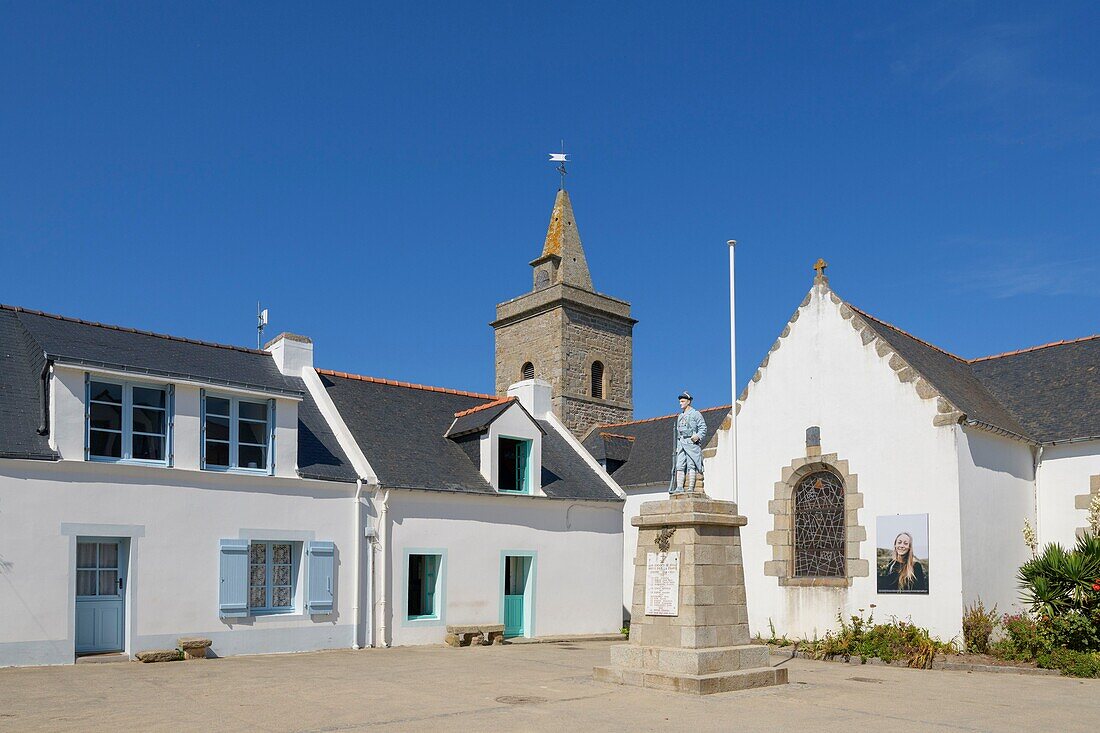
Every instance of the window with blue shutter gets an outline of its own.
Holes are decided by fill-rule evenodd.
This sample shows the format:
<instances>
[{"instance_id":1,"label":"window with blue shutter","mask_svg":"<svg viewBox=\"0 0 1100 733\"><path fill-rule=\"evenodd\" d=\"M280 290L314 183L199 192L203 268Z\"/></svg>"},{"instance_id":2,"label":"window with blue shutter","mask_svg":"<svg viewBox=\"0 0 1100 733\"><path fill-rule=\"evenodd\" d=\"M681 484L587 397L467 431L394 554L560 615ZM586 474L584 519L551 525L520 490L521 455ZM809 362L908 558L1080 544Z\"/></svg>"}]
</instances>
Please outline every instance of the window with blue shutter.
<instances>
[{"instance_id":1,"label":"window with blue shutter","mask_svg":"<svg viewBox=\"0 0 1100 733\"><path fill-rule=\"evenodd\" d=\"M334 543L325 541L309 541L306 548L307 562L307 582L306 603L307 611L312 614L332 613L334 606Z\"/></svg>"},{"instance_id":2,"label":"window with blue shutter","mask_svg":"<svg viewBox=\"0 0 1100 733\"><path fill-rule=\"evenodd\" d=\"M249 541L240 539L221 539L220 544L220 574L219 597L219 613L222 618L245 617L249 615L248 605L249 571Z\"/></svg>"}]
</instances>

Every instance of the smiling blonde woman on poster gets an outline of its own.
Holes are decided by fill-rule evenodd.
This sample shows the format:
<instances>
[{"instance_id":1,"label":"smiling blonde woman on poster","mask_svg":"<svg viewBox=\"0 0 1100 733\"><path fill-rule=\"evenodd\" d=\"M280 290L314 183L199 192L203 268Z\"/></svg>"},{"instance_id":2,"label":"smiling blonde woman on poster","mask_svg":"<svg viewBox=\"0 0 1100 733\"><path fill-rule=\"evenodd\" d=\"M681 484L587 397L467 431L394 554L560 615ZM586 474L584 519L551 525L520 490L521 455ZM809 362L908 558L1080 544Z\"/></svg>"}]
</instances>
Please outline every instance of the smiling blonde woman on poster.
<instances>
[{"instance_id":1,"label":"smiling blonde woman on poster","mask_svg":"<svg viewBox=\"0 0 1100 733\"><path fill-rule=\"evenodd\" d=\"M928 592L928 579L923 565L917 560L913 551L913 536L908 532L900 532L895 538L893 546L893 556L891 560L881 572L878 577L878 591L884 593L893 592L902 593L909 592L913 593Z\"/></svg>"}]
</instances>

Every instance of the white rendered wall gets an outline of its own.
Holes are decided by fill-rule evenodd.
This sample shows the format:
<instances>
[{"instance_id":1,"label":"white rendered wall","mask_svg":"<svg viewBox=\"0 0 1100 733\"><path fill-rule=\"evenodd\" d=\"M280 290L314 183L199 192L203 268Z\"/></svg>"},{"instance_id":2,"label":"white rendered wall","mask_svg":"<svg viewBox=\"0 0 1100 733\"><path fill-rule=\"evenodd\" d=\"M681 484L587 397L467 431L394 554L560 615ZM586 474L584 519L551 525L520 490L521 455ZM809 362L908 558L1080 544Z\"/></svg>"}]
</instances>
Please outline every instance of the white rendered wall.
<instances>
[{"instance_id":1,"label":"white rendered wall","mask_svg":"<svg viewBox=\"0 0 1100 733\"><path fill-rule=\"evenodd\" d=\"M535 564L534 624L528 635L539 636L615 633L621 628L622 528L622 504L617 502L584 502L525 496L478 496L445 492L396 490L390 492L389 517L390 548L388 552L389 640L392 645L440 644L444 641L446 625L502 623L501 552L520 551L537 553ZM405 551L444 549L443 618L428 624L407 622Z\"/></svg>"},{"instance_id":2,"label":"white rendered wall","mask_svg":"<svg viewBox=\"0 0 1100 733\"><path fill-rule=\"evenodd\" d=\"M85 399L85 370L57 365L51 385L51 442L64 460L84 461L85 441L84 403ZM186 383L175 383L174 401L173 468L187 470L199 470L201 455L201 387ZM297 400L277 397L275 410L276 426L275 449L275 475L290 478L297 478ZM108 381L124 381L149 384L157 386L167 386L172 380L153 379L121 375L102 374L97 377ZM216 394L232 395L264 401L268 396L212 387L208 390Z\"/></svg>"},{"instance_id":3,"label":"white rendered wall","mask_svg":"<svg viewBox=\"0 0 1100 733\"><path fill-rule=\"evenodd\" d=\"M74 461L48 462L3 460L0 469L0 665L72 663L74 656L75 568L77 535L131 536L129 580L127 586L126 651L132 654L142 650L174 647L177 636L211 637L217 655L300 651L352 645L353 485L301 480ZM239 538L304 541L312 539L336 542L336 613L320 617L301 614L223 620L219 618L219 540ZM306 574L302 567L297 582L299 609Z\"/></svg>"},{"instance_id":4,"label":"white rendered wall","mask_svg":"<svg viewBox=\"0 0 1100 733\"><path fill-rule=\"evenodd\" d=\"M634 564L637 548L638 528L631 524L631 518L640 515L640 505L645 502L669 499L667 484L627 490L623 516L622 599L624 620L631 617L635 569ZM703 467L709 472L709 462Z\"/></svg>"},{"instance_id":5,"label":"white rendered wall","mask_svg":"<svg viewBox=\"0 0 1100 733\"><path fill-rule=\"evenodd\" d=\"M866 347L848 320L843 319L827 293L815 288L811 299L770 357L759 382L750 383L746 400L738 417L738 506L749 522L741 531L751 630L767 636L771 620L779 633L803 637L820 636L835 626L838 612L848 616L877 603L876 617L910 618L945 639L960 633L962 608L958 500L958 477L954 428L933 428L936 401L920 399L912 384L902 383L872 345ZM805 430L812 425L821 427L821 450L847 461L866 503L857 515L869 538L860 545L860 557L870 563L871 575L854 579L850 588L780 587L776 578L763 575L764 562L773 558L765 534L774 527L768 504L783 468L806 454ZM878 595L876 591L875 518L879 515L929 513L931 588L930 595Z\"/></svg>"},{"instance_id":6,"label":"white rendered wall","mask_svg":"<svg viewBox=\"0 0 1100 733\"><path fill-rule=\"evenodd\" d=\"M1087 510L1075 508L1075 497L1090 493L1090 476L1100 475L1100 440L1044 447L1038 473L1038 535L1041 546L1054 541L1066 547L1071 547L1076 541L1076 529L1087 526Z\"/></svg>"},{"instance_id":7,"label":"white rendered wall","mask_svg":"<svg viewBox=\"0 0 1100 733\"><path fill-rule=\"evenodd\" d=\"M999 614L1020 610L1015 575L1018 567L1029 559L1030 553L1023 540L1022 529L1025 518L1035 526L1034 464L1032 450L1027 444L981 431L957 427L959 467L962 572L963 576L962 601L968 606L980 598L988 610L996 604Z\"/></svg>"}]
</instances>

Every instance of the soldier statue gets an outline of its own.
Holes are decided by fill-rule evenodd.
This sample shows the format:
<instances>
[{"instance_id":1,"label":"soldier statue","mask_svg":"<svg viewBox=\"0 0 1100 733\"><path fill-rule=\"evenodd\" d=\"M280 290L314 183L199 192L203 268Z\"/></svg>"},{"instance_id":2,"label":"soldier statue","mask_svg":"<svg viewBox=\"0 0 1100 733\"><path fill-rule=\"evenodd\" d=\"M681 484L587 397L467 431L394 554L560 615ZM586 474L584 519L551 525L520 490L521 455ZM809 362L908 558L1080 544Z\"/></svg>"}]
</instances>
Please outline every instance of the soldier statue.
<instances>
[{"instance_id":1,"label":"soldier statue","mask_svg":"<svg viewBox=\"0 0 1100 733\"><path fill-rule=\"evenodd\" d=\"M703 474L703 460L702 451L707 432L707 426L700 412L692 407L693 396L685 390L678 396L681 412L675 421L674 432L674 464L668 492L673 495L681 493L694 491L698 475Z\"/></svg>"}]
</instances>

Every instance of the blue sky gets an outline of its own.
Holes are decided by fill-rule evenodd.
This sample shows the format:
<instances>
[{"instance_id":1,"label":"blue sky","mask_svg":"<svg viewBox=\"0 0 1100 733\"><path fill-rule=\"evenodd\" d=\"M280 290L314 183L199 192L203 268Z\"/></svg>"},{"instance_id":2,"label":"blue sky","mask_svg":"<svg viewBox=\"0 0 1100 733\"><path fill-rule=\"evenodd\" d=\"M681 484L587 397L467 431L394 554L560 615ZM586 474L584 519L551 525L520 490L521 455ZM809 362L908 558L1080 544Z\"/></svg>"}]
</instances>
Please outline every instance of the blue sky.
<instances>
[{"instance_id":1,"label":"blue sky","mask_svg":"<svg viewBox=\"0 0 1100 733\"><path fill-rule=\"evenodd\" d=\"M951 3L480 4L5 3L0 8L0 302L215 341L253 345L256 299L271 308L272 328L311 335L319 367L491 392L493 305L528 290L558 182L546 155L563 137L574 160L568 186L597 289L632 302L635 316L635 400L638 417L672 412L679 389L691 388L702 406L729 402L726 239L738 239L738 378L744 384L811 283L813 260L825 257L834 289L861 308L967 358L1097 333L1100 217L1100 8L1093 4Z\"/></svg>"}]
</instances>

